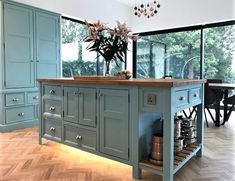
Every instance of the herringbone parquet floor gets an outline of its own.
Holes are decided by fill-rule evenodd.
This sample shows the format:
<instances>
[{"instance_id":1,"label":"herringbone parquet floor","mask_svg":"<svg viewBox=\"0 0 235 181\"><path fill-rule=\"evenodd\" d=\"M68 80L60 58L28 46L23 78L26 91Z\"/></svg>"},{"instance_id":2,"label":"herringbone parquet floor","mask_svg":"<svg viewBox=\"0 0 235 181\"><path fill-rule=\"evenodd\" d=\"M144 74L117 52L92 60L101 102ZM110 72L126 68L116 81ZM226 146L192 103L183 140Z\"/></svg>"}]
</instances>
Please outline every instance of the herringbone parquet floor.
<instances>
[{"instance_id":1,"label":"herringbone parquet floor","mask_svg":"<svg viewBox=\"0 0 235 181\"><path fill-rule=\"evenodd\" d=\"M38 145L38 131L36 127L32 128L24 129L8 133L0 133L0 180L3 181L42 181L40 180L60 181L133 181L132 176L132 169L130 166L87 153L50 141L45 145ZM231 120L226 125L216 129L212 123L209 128L205 128L205 155L201 158L194 158L179 171L178 171L174 177L175 181L235 181L235 120ZM143 171L143 181L162 181L161 177L151 173Z\"/></svg>"}]
</instances>

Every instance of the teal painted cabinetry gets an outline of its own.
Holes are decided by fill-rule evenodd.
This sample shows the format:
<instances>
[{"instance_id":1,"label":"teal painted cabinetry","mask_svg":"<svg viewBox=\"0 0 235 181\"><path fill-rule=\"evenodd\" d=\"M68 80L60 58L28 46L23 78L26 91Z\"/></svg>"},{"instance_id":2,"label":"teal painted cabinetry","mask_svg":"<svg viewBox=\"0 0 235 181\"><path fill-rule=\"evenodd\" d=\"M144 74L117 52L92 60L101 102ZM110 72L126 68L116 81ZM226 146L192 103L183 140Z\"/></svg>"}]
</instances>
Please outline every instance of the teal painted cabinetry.
<instances>
[{"instance_id":1,"label":"teal painted cabinetry","mask_svg":"<svg viewBox=\"0 0 235 181\"><path fill-rule=\"evenodd\" d=\"M37 61L36 68L36 72L37 78L48 77L58 77L60 73L60 63L59 59L60 59L59 49L60 45L60 41L58 41L60 36L60 23L59 25L60 18L61 17L49 14L48 14L44 12L36 11L35 14L35 20L36 26L35 30L36 34L35 36L36 44L36 63Z\"/></svg>"},{"instance_id":2,"label":"teal painted cabinetry","mask_svg":"<svg viewBox=\"0 0 235 181\"><path fill-rule=\"evenodd\" d=\"M88 88L68 87L64 87L64 120L69 122L78 123L82 125L95 127L96 125L96 89L94 88Z\"/></svg>"},{"instance_id":3,"label":"teal painted cabinetry","mask_svg":"<svg viewBox=\"0 0 235 181\"><path fill-rule=\"evenodd\" d=\"M60 77L60 15L58 14L36 8L11 1L0 1L0 12L1 18L0 22L1 26L0 43L2 46L0 60L0 94L2 99L0 107L2 112L0 115L0 131L5 131L32 126L38 123L37 115L38 109L38 92L36 78L45 77ZM28 114L29 108L32 113ZM24 115L18 116L21 112Z\"/></svg>"},{"instance_id":4,"label":"teal painted cabinetry","mask_svg":"<svg viewBox=\"0 0 235 181\"><path fill-rule=\"evenodd\" d=\"M35 84L34 77L35 79L34 70L35 70L33 52L33 35L34 37L33 30L33 10L26 8L17 6L10 4L5 3L4 6L3 16L4 18L4 36L5 48L4 46L5 54L5 84L6 88L15 88L30 87L34 87L34 82Z\"/></svg>"},{"instance_id":5,"label":"teal painted cabinetry","mask_svg":"<svg viewBox=\"0 0 235 181\"><path fill-rule=\"evenodd\" d=\"M142 80L119 80L103 82L81 81L62 79L55 80L41 79L39 83L40 92L39 96L41 101L39 105L40 109L39 116L40 123L39 132L39 142L41 143L44 138L52 140L102 156L128 164L133 167L133 177L139 179L143 170L149 171L162 176L162 181L173 181L175 173L191 159L194 155L202 156L203 152L203 135L204 131L203 116L203 81L177 80L168 80L164 82L160 80L142 82ZM196 123L197 133L197 143L187 146L180 155L174 155L174 116L179 115L182 110L195 106L197 109L197 119ZM157 166L150 162L149 158L152 148L152 135L158 132L163 132L163 157L162 166ZM50 110L51 106L54 109Z\"/></svg>"},{"instance_id":6,"label":"teal painted cabinetry","mask_svg":"<svg viewBox=\"0 0 235 181\"><path fill-rule=\"evenodd\" d=\"M129 145L128 141L129 141L128 137L129 129L128 130L129 124L129 111L128 94L128 90L120 90L104 89L100 89L99 96L100 123L100 151L103 153L118 157L124 159L128 159L128 151Z\"/></svg>"}]
</instances>

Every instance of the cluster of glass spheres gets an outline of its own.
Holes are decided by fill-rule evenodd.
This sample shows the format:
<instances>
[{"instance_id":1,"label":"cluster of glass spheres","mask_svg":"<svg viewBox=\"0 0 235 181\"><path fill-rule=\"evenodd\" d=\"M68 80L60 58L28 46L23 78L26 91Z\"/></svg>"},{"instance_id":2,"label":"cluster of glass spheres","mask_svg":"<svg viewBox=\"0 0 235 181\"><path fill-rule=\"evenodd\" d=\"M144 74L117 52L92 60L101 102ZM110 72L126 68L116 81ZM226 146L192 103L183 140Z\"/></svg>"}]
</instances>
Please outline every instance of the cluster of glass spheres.
<instances>
[{"instance_id":1,"label":"cluster of glass spheres","mask_svg":"<svg viewBox=\"0 0 235 181\"><path fill-rule=\"evenodd\" d=\"M137 17L146 16L148 18L149 18L155 15L156 13L157 15L158 10L157 12L157 8L160 8L159 0L158 2L155 0L151 3L148 2L150 1L143 3L143 2L137 5L137 4L135 5L134 10L134 15L139 16Z\"/></svg>"}]
</instances>

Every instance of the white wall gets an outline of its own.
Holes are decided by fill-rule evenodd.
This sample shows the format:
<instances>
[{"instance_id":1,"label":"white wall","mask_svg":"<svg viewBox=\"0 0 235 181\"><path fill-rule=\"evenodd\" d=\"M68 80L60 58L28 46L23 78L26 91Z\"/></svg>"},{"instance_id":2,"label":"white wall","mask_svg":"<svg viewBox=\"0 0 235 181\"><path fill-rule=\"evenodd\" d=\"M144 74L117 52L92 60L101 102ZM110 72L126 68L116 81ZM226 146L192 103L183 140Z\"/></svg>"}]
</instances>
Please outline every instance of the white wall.
<instances>
[{"instance_id":1,"label":"white wall","mask_svg":"<svg viewBox=\"0 0 235 181\"><path fill-rule=\"evenodd\" d=\"M34 6L51 11L60 13L63 15L74 18L82 20L93 21L101 20L102 21L109 24L110 27L113 27L116 23L117 20L130 24L130 14L129 7L125 6L125 5L113 0L15 0L15 1Z\"/></svg>"},{"instance_id":2,"label":"white wall","mask_svg":"<svg viewBox=\"0 0 235 181\"><path fill-rule=\"evenodd\" d=\"M144 17L138 18L132 14L131 21L132 30L136 32L142 32L179 27L183 27L193 25L198 25L208 23L218 22L228 20L235 20L235 0L160 0L161 7L159 8L158 13L155 17L148 18Z\"/></svg>"}]
</instances>

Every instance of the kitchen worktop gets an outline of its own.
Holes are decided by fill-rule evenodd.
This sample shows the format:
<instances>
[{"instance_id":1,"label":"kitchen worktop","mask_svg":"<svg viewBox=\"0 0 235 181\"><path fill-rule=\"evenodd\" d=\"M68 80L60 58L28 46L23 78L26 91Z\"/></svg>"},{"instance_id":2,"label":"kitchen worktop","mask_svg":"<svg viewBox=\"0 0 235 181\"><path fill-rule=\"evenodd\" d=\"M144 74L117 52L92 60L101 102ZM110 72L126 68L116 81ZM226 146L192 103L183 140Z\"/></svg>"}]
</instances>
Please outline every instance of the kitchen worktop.
<instances>
[{"instance_id":1,"label":"kitchen worktop","mask_svg":"<svg viewBox=\"0 0 235 181\"><path fill-rule=\"evenodd\" d=\"M205 82L205 80L187 79L142 79L136 78L125 80L127 79L114 79L113 77L107 78L108 77L94 76L80 76L82 77L72 78L46 78L36 79L40 82L50 82L61 83L80 84L96 84L115 85L120 85L139 86L144 86L163 87L176 87L190 85L196 84L200 84Z\"/></svg>"}]
</instances>

